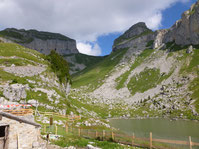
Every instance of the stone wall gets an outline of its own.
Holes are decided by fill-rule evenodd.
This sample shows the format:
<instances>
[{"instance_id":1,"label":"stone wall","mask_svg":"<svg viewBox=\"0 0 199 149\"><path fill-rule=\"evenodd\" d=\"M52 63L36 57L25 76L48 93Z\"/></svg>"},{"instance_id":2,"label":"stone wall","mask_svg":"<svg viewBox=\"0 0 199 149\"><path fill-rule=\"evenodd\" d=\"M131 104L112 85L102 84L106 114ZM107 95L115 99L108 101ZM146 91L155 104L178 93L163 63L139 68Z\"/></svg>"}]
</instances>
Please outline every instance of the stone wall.
<instances>
[{"instance_id":1,"label":"stone wall","mask_svg":"<svg viewBox=\"0 0 199 149\"><path fill-rule=\"evenodd\" d=\"M20 149L25 149L40 148L42 149L41 145L42 143L42 141L40 137L40 128L36 128L35 126L29 124L21 123L17 121L3 117L0 123L4 123L9 125L8 146L9 149L18 149L17 145L18 141L17 141L19 138L19 145ZM44 144L43 145L44 147Z\"/></svg>"}]
</instances>

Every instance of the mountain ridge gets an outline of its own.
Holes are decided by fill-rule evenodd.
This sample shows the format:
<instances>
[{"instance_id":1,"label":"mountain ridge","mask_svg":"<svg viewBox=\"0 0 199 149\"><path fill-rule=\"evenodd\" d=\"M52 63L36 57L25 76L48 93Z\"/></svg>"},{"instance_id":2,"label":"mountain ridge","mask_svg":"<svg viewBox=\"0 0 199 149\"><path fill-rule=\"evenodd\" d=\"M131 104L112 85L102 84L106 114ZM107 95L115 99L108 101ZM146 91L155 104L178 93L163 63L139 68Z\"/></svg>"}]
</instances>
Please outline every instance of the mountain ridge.
<instances>
[{"instance_id":1,"label":"mountain ridge","mask_svg":"<svg viewBox=\"0 0 199 149\"><path fill-rule=\"evenodd\" d=\"M117 117L121 116L138 118L143 117L174 117L186 119L198 119L199 111L199 100L197 91L199 90L197 86L198 82L198 63L197 59L199 55L198 51L199 47L197 43L196 44L184 42L179 44L177 38L180 38L188 29L183 27L183 31L180 26L189 25L192 23L185 24L190 21L195 23L195 28L199 28L198 13L198 2L193 6L195 10L192 14L193 8L182 14L189 14L190 16L177 22L182 22L179 24L174 26L169 29L159 30L153 32L148 29L144 23L139 23L134 25L116 40L115 40L111 54L104 60L94 67L73 78L74 82L73 87L78 93L80 99L85 98L95 105L104 105L104 107L108 107L109 113L105 115L108 117ZM190 38L190 41L199 41L198 32L194 30L190 30L194 36ZM140 28L143 29L136 34L136 28ZM176 35L171 33L174 29ZM181 30L178 32L175 30Z\"/></svg>"},{"instance_id":2,"label":"mountain ridge","mask_svg":"<svg viewBox=\"0 0 199 149\"><path fill-rule=\"evenodd\" d=\"M33 49L42 53L46 55L48 55L52 49L53 50L54 50L61 55L75 53L79 53L76 47L76 42L75 40L58 33L45 32L41 31L33 30L28 30L20 29L20 30L13 28L9 28L2 31L0 31L1 40L5 41L6 42L12 42L17 43L28 48Z\"/></svg>"}]
</instances>

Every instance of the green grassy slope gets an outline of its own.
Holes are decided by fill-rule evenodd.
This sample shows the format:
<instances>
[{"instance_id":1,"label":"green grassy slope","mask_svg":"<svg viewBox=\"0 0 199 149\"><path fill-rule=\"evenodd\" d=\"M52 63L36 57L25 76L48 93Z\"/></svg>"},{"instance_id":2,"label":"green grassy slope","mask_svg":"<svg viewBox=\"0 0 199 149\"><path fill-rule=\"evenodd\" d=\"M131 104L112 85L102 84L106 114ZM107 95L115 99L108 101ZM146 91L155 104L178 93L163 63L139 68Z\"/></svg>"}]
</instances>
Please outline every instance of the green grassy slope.
<instances>
[{"instance_id":1,"label":"green grassy slope","mask_svg":"<svg viewBox=\"0 0 199 149\"><path fill-rule=\"evenodd\" d=\"M94 65L93 66L86 69L78 74L79 75L74 76L73 81L73 87L78 88L76 87L84 86L90 84L93 91L93 89L95 89L101 85L103 80L106 78L106 74L107 76L119 62L125 53L126 53L127 49L121 49L123 50L119 50L115 52L114 52L105 58L104 59L104 60Z\"/></svg>"},{"instance_id":2,"label":"green grassy slope","mask_svg":"<svg viewBox=\"0 0 199 149\"><path fill-rule=\"evenodd\" d=\"M86 55L81 53L78 53L74 54L70 54L62 56L66 59L66 60L72 58L72 62L69 63L70 67L70 69L78 72L80 71L82 71L76 68L75 69L75 65L80 64L85 66L85 68L89 67L96 64L97 63L98 63L103 60L106 56L94 56Z\"/></svg>"},{"instance_id":3,"label":"green grassy slope","mask_svg":"<svg viewBox=\"0 0 199 149\"><path fill-rule=\"evenodd\" d=\"M139 54L135 61L131 67L129 71L126 72L116 79L117 84L116 89L120 89L124 87L124 84L128 77L131 72L132 71L144 61L144 59L151 55L152 51L153 53L154 51L155 50L148 49L144 50L140 55Z\"/></svg>"}]
</instances>

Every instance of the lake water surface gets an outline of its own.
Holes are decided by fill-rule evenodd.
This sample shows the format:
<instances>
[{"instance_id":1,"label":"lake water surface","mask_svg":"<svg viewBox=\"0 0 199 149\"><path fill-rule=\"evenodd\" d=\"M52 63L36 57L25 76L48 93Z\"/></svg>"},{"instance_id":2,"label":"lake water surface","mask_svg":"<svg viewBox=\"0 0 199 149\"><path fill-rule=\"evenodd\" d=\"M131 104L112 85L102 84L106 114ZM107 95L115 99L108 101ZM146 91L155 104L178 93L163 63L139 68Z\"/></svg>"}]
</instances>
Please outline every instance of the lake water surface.
<instances>
[{"instance_id":1,"label":"lake water surface","mask_svg":"<svg viewBox=\"0 0 199 149\"><path fill-rule=\"evenodd\" d=\"M179 140L184 140L188 141L188 137L190 136L192 137L192 141L199 142L199 122L191 121L180 120L172 121L168 119L143 119L139 120L135 119L111 119L110 122L112 127L118 128L122 131L130 135L134 134L139 137L149 137L149 133L152 132L153 136L153 138L172 139Z\"/></svg>"}]
</instances>

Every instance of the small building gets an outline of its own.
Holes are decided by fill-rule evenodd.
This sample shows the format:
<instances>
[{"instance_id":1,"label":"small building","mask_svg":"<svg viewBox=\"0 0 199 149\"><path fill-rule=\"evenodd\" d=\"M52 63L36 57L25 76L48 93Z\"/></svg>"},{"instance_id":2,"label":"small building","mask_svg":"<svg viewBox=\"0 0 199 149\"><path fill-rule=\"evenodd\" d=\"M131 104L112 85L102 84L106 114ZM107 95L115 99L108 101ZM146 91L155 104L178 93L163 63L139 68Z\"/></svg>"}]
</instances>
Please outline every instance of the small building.
<instances>
[{"instance_id":1,"label":"small building","mask_svg":"<svg viewBox=\"0 0 199 149\"><path fill-rule=\"evenodd\" d=\"M23 116L18 116L8 113L1 111L0 112L0 149L28 149L37 148L43 149L45 145L45 144L41 138L40 137L40 129L41 125L34 122L34 117L33 115Z\"/></svg>"}]
</instances>

